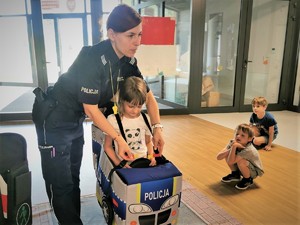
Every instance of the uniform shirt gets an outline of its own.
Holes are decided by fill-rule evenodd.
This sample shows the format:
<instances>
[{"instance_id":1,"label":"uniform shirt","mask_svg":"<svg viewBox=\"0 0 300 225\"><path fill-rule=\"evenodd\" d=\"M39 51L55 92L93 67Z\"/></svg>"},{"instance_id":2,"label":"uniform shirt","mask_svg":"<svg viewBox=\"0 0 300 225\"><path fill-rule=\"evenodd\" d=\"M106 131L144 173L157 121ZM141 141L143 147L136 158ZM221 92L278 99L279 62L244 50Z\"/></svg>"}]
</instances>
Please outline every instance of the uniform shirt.
<instances>
[{"instance_id":1,"label":"uniform shirt","mask_svg":"<svg viewBox=\"0 0 300 225\"><path fill-rule=\"evenodd\" d=\"M151 133L149 129L144 120L142 114L138 117L133 119L127 118L123 116L121 120L126 139L126 141L131 150L131 153L133 153L135 159L143 157L147 157L147 152L148 152L146 143L145 139L145 135L147 135L151 136ZM107 119L117 132L121 134L120 129L115 116L114 114L110 114ZM118 147L117 143L115 143L116 151L117 153L118 151L117 147ZM146 113L146 115L149 121L149 117Z\"/></svg>"},{"instance_id":2,"label":"uniform shirt","mask_svg":"<svg viewBox=\"0 0 300 225\"><path fill-rule=\"evenodd\" d=\"M274 135L276 136L278 133L278 129L277 122L274 117L270 112L265 112L265 116L261 119L259 119L255 113L252 113L251 117L250 118L250 123L255 126L259 129L261 137L262 136L269 136L269 127L274 126Z\"/></svg>"},{"instance_id":3,"label":"uniform shirt","mask_svg":"<svg viewBox=\"0 0 300 225\"><path fill-rule=\"evenodd\" d=\"M53 93L54 98L68 107L75 111L79 111L83 112L83 107L82 103L95 105L97 104L101 107L110 102L113 95L113 89L115 94L117 91L117 82L122 82L126 77L135 76L143 78L137 66L137 62L135 58L130 58L125 56L119 59L112 47L110 40L105 40L93 46L86 46L82 48L79 54L67 72L60 76L58 80L54 86ZM147 91L149 91L149 87L147 85ZM113 81L111 83L111 76Z\"/></svg>"}]
</instances>

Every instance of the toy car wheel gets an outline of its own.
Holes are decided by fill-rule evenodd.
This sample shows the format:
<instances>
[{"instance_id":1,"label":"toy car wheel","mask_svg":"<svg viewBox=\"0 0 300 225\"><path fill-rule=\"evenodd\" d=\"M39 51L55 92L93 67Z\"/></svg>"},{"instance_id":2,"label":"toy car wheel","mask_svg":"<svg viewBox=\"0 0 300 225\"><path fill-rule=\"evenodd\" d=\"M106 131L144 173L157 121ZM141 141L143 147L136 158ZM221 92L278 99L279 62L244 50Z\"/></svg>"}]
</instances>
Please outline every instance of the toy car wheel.
<instances>
[{"instance_id":1,"label":"toy car wheel","mask_svg":"<svg viewBox=\"0 0 300 225\"><path fill-rule=\"evenodd\" d=\"M105 197L104 197L102 201L102 208L103 214L107 224L110 225L112 224L114 213L111 201Z\"/></svg>"}]
</instances>

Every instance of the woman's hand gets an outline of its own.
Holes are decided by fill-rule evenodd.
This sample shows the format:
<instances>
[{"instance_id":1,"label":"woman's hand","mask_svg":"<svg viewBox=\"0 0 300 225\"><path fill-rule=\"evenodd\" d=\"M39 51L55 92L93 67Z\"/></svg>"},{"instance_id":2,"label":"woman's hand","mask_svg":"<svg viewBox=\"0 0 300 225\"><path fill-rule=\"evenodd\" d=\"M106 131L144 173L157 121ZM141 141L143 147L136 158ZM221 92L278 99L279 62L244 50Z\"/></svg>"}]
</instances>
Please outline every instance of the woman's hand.
<instances>
[{"instance_id":1,"label":"woman's hand","mask_svg":"<svg viewBox=\"0 0 300 225\"><path fill-rule=\"evenodd\" d=\"M156 100L151 90L147 93L147 98L146 103L147 111L149 115L152 126L154 124L160 124L160 117L158 105ZM162 154L165 141L164 143L164 141L162 133L162 128L161 128L158 127L153 129L153 136L152 140L154 147L154 149L158 149L160 154Z\"/></svg>"},{"instance_id":2,"label":"woman's hand","mask_svg":"<svg viewBox=\"0 0 300 225\"><path fill-rule=\"evenodd\" d=\"M118 153L121 158L125 160L130 161L134 160L134 157L128 145L124 139L120 136L117 136L117 138L115 138L116 143L117 141L118 149Z\"/></svg>"},{"instance_id":3,"label":"woman's hand","mask_svg":"<svg viewBox=\"0 0 300 225\"><path fill-rule=\"evenodd\" d=\"M163 138L162 129L160 128L155 128L153 131L153 136L152 140L154 148L154 149L158 149L158 150L160 154L161 155L162 155L164 144L165 143Z\"/></svg>"}]
</instances>

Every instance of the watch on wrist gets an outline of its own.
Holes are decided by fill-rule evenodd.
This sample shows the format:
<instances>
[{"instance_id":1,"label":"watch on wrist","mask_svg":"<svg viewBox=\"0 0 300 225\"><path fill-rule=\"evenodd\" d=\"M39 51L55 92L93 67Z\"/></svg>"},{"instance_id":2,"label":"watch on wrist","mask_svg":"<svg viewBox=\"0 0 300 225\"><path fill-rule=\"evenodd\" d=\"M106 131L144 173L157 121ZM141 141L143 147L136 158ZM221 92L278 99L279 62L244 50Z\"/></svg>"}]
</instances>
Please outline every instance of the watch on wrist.
<instances>
[{"instance_id":1,"label":"watch on wrist","mask_svg":"<svg viewBox=\"0 0 300 225\"><path fill-rule=\"evenodd\" d=\"M158 123L153 125L152 124L152 129L159 128L161 128L162 129L163 127L164 126Z\"/></svg>"}]
</instances>

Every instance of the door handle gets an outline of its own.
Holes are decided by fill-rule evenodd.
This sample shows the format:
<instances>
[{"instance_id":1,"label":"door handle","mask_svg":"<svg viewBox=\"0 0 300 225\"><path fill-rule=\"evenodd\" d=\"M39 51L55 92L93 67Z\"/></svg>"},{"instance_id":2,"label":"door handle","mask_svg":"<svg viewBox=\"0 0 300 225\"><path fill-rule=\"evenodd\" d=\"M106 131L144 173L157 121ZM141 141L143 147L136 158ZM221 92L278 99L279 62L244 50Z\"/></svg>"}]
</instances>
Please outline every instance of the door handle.
<instances>
[{"instance_id":1,"label":"door handle","mask_svg":"<svg viewBox=\"0 0 300 225\"><path fill-rule=\"evenodd\" d=\"M248 63L252 63L252 61L248 60L244 60L243 68L246 69L247 69L247 67Z\"/></svg>"}]
</instances>

